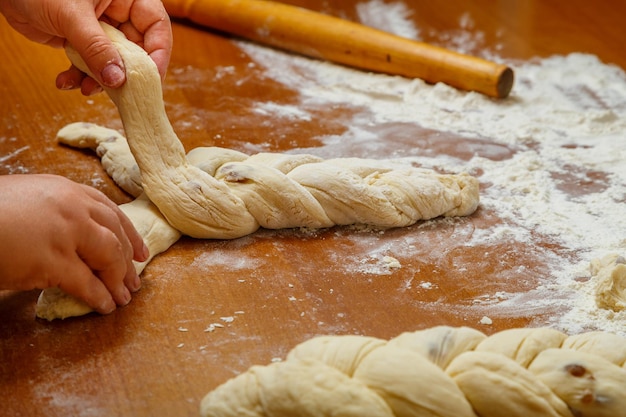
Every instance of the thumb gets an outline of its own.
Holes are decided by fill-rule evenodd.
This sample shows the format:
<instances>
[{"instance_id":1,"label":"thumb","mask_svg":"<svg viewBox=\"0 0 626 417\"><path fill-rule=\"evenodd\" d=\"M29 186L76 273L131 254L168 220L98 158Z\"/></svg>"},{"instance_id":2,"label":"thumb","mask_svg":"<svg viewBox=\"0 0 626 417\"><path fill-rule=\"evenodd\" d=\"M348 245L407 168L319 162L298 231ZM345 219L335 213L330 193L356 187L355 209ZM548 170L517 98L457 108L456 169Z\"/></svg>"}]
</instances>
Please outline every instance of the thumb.
<instances>
[{"instance_id":1,"label":"thumb","mask_svg":"<svg viewBox=\"0 0 626 417\"><path fill-rule=\"evenodd\" d=\"M101 26L99 21L95 17L71 25L66 35L67 40L81 57L91 72L89 75L104 87L113 88L117 88L124 84L126 79L124 63L119 53L105 33Z\"/></svg>"}]
</instances>

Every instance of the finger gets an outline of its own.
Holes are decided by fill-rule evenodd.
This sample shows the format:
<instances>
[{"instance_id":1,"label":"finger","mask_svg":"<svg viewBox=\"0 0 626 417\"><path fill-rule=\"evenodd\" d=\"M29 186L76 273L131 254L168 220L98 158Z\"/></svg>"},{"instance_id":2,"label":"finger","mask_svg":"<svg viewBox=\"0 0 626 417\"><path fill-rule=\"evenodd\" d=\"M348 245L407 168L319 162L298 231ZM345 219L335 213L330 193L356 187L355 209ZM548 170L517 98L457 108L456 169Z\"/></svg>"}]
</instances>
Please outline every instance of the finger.
<instances>
[{"instance_id":1,"label":"finger","mask_svg":"<svg viewBox=\"0 0 626 417\"><path fill-rule=\"evenodd\" d=\"M123 253L126 264L126 271L123 281L127 289L133 292L140 290L141 282L132 259L142 262L148 259L149 255L148 249L144 243L141 235L137 232L129 218L121 211L117 205L110 200L101 192L91 187L85 186L85 191L101 205L93 207L91 216L97 223L113 232L122 246ZM120 279L112 271L108 271L103 275L99 275L103 280L112 279Z\"/></svg>"},{"instance_id":2,"label":"finger","mask_svg":"<svg viewBox=\"0 0 626 417\"><path fill-rule=\"evenodd\" d=\"M65 292L85 302L89 307L102 314L108 314L115 310L116 304L110 293L102 281L92 273L91 269L77 256L64 269L66 276L60 283L59 288Z\"/></svg>"},{"instance_id":3,"label":"finger","mask_svg":"<svg viewBox=\"0 0 626 417\"><path fill-rule=\"evenodd\" d=\"M95 204L90 207L90 217L97 229L84 236L80 248L87 256L81 255L92 269L98 271L96 275L100 277L111 292L118 303L126 304L131 299L128 290L137 291L140 287L140 281L132 261L134 256L135 249L125 228L129 226L132 230L132 225L117 206L102 193L88 186L83 186L84 190L95 200ZM138 245L144 246L140 236ZM101 252L98 257L93 252ZM97 235L102 232L102 236ZM93 238L97 240L89 240Z\"/></svg>"},{"instance_id":4,"label":"finger","mask_svg":"<svg viewBox=\"0 0 626 417\"><path fill-rule=\"evenodd\" d=\"M63 90L69 90L79 88L86 77L84 73L74 66L72 65L69 69L59 73L56 79L56 88Z\"/></svg>"},{"instance_id":5,"label":"finger","mask_svg":"<svg viewBox=\"0 0 626 417\"><path fill-rule=\"evenodd\" d=\"M118 88L126 81L125 68L123 62L119 53L105 33L97 19L92 9L82 14L68 14L67 19L69 22L67 31L64 36L84 60L92 75L96 81L106 87L113 88ZM84 93L85 88L81 89ZM81 21L77 21L79 17Z\"/></svg>"},{"instance_id":6,"label":"finger","mask_svg":"<svg viewBox=\"0 0 626 417\"><path fill-rule=\"evenodd\" d=\"M162 79L164 79L168 65L170 60L173 41L171 24L169 16L160 0L137 0L131 10L130 17L130 21L136 30L143 34L143 47L156 64Z\"/></svg>"},{"instance_id":7,"label":"finger","mask_svg":"<svg viewBox=\"0 0 626 417\"><path fill-rule=\"evenodd\" d=\"M83 235L77 246L77 254L101 281L109 292L116 304L124 306L130 302L130 293L124 281L128 272L128 263L124 254L124 250L122 244L113 231L94 222L93 222L87 233Z\"/></svg>"},{"instance_id":8,"label":"finger","mask_svg":"<svg viewBox=\"0 0 626 417\"><path fill-rule=\"evenodd\" d=\"M81 93L86 96L89 96L97 94L103 91L102 87L97 81L90 77L85 77L81 83Z\"/></svg>"},{"instance_id":9,"label":"finger","mask_svg":"<svg viewBox=\"0 0 626 417\"><path fill-rule=\"evenodd\" d=\"M141 237L136 231L130 221L115 204L107 200L106 211L107 212L93 215L93 219L106 228L112 231L120 244L123 256L126 266L123 282L127 289L134 292L139 290L141 283L136 269L133 263L133 259L144 260L145 253L144 248L145 246ZM103 274L98 274L106 283L108 279L115 280L120 278L114 269L103 271Z\"/></svg>"},{"instance_id":10,"label":"finger","mask_svg":"<svg viewBox=\"0 0 626 417\"><path fill-rule=\"evenodd\" d=\"M89 186L83 185L90 196L112 210L122 227L123 231L131 245L133 253L132 259L141 262L146 261L149 257L149 251L143 240L143 238L135 228L132 222L120 208L114 202L109 199L101 192Z\"/></svg>"}]
</instances>

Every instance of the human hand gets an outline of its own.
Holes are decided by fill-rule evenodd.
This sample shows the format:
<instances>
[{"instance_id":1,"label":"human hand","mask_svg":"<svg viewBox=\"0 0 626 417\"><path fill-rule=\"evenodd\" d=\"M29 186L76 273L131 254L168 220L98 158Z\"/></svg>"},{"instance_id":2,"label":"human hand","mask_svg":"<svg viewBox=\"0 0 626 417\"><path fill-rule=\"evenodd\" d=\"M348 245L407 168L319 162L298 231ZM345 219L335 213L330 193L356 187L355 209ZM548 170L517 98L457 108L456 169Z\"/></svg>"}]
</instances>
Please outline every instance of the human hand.
<instances>
[{"instance_id":1,"label":"human hand","mask_svg":"<svg viewBox=\"0 0 626 417\"><path fill-rule=\"evenodd\" d=\"M130 221L113 202L96 189L53 175L0 175L0 282L0 289L27 290L38 288L58 287L65 292L84 301L93 309L103 314L111 313L118 306L126 305L131 299L131 292L139 289L140 281L131 260L142 262L148 258L148 250Z\"/></svg>"},{"instance_id":2,"label":"human hand","mask_svg":"<svg viewBox=\"0 0 626 417\"><path fill-rule=\"evenodd\" d=\"M100 26L98 18L118 28L132 41L142 46L155 62L163 80L171 56L172 38L170 19L161 1L153 0L0 0L0 11L4 14L11 26L31 40L55 47L63 47L66 41L74 47L97 79L92 79L73 66L57 76L56 84L59 89L71 89L80 87L83 94L89 95L102 91L100 84L112 88L120 87L125 81L125 68L121 57Z\"/></svg>"}]
</instances>

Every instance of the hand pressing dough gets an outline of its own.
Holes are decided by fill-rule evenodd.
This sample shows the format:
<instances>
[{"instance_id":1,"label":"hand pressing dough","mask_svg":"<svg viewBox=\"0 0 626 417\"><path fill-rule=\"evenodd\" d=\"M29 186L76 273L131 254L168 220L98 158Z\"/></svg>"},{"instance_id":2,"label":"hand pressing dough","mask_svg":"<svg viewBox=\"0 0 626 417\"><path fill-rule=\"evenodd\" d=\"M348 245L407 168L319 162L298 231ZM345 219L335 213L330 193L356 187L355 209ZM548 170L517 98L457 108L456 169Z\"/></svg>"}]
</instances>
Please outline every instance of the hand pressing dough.
<instances>
[{"instance_id":1,"label":"hand pressing dough","mask_svg":"<svg viewBox=\"0 0 626 417\"><path fill-rule=\"evenodd\" d=\"M148 263L157 255L165 251L179 239L181 234L178 230L172 227L145 195L141 194L138 198L131 202L118 206L131 221L143 239L150 252L149 258L141 263L133 261L136 270L139 275ZM94 311L83 302L65 293L57 288L49 288L41 292L36 305L36 316L47 320L62 319L84 315Z\"/></svg>"},{"instance_id":2,"label":"hand pressing dough","mask_svg":"<svg viewBox=\"0 0 626 417\"><path fill-rule=\"evenodd\" d=\"M59 130L59 141L68 145L95 149L109 175L126 191L139 199L121 208L132 213L131 219L148 244L152 256L164 251L183 234L193 237L229 239L247 235L262 227L274 229L300 227L317 228L361 223L383 228L408 226L418 221L443 216L462 216L472 214L478 206L479 181L468 175L440 175L428 170L413 168L391 169L378 161L352 158L326 160L310 155L291 155L264 153L250 156L231 150L219 148L198 148L186 156L183 146L173 130L165 112L159 75L155 65L144 50L129 40L117 29L102 23L103 28L119 51L125 64L127 81L120 89L104 89L118 108L128 140L115 131L87 123L76 123ZM86 306L55 289L43 291L38 304L37 316L50 319L86 314ZM73 64L85 72L89 71L82 59L72 47L68 45L66 52ZM140 272L146 264L136 266Z\"/></svg>"},{"instance_id":3,"label":"hand pressing dough","mask_svg":"<svg viewBox=\"0 0 626 417\"><path fill-rule=\"evenodd\" d=\"M599 355L615 346L626 346L626 339L613 334L597 332L569 337L553 329L511 329L489 337L473 329L442 326L411 333L404 333L391 341L361 336L322 336L305 341L292 350L285 361L264 367L256 366L209 392L201 401L200 414L204 417L247 416L364 416L368 415L453 417L561 417L626 416L626 369L616 356L609 360ZM342 386L341 395L333 396L326 391ZM379 398L391 410L389 414L375 397Z\"/></svg>"}]
</instances>

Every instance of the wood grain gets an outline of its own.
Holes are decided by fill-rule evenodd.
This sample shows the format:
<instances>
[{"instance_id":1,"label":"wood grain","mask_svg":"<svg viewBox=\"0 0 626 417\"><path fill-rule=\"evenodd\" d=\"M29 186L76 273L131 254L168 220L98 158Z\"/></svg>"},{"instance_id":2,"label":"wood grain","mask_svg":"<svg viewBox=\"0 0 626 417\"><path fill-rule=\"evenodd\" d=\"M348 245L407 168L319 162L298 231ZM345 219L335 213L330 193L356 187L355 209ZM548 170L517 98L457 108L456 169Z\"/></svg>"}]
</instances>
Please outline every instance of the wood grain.
<instances>
[{"instance_id":1,"label":"wood grain","mask_svg":"<svg viewBox=\"0 0 626 417\"><path fill-rule=\"evenodd\" d=\"M37 292L0 292L0 416L64 416L68 415L197 416L199 400L211 389L254 364L267 364L272 358L282 357L297 343L318 334L364 334L383 338L439 324L472 326L488 333L508 328L541 324L546 317L560 313L546 309L512 311L507 315L494 315L489 306L473 302L485 294L530 290L547 268L546 259L564 250L538 235L533 245L511 244L466 247L474 230L500 223L497 213L481 209L470 218L439 222L427 222L403 229L376 232L345 228L316 231L262 231L234 241L202 241L184 238L145 269L142 289L129 305L108 316L95 315L49 323L33 319ZM177 20L174 24L175 46L164 92L168 114L186 149L214 144L244 151L256 150L279 151L320 146L320 136L344 133L354 108L315 108L313 120L269 120L252 109L258 100L297 105L299 93L269 79L230 38ZM3 19L0 32L0 174L52 172L98 188L119 204L131 200L105 175L95 155L56 145L55 132L66 124L81 120L122 128L115 109L104 95L85 99L76 92L58 92L54 87L54 76L69 64L62 52L31 43L12 31ZM495 4L487 0L455 1L443 2L406 1L425 41L445 45L444 33L457 29L464 13L472 17L472 26L464 29L485 35L475 49L491 48L507 59L521 59L580 51L596 54L603 60L626 68L624 17L626 2L602 2L514 1ZM470 140L408 124L375 128L378 135L389 139L379 158L415 149L468 159L464 146ZM337 2L294 0L287 2L356 21L355 0ZM395 256L403 267L389 270L378 261L381 255ZM473 138L472 149L486 149L490 142ZM485 314L495 320L490 327L478 323ZM526 266L522 274L516 266Z\"/></svg>"}]
</instances>

